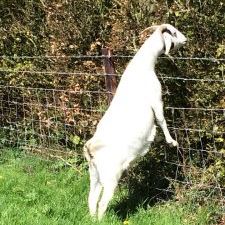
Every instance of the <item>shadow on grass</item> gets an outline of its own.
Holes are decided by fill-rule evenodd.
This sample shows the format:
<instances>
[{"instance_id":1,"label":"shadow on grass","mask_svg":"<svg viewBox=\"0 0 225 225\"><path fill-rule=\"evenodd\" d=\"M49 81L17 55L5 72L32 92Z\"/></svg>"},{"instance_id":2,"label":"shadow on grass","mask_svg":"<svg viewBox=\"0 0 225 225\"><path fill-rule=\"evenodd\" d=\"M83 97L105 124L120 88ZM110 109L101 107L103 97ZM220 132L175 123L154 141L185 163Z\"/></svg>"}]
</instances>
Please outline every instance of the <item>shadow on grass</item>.
<instances>
[{"instance_id":1,"label":"shadow on grass","mask_svg":"<svg viewBox=\"0 0 225 225\"><path fill-rule=\"evenodd\" d=\"M127 218L127 215L135 214L140 207L145 209L149 206L154 206L156 203L170 200L173 196L173 189L169 180L169 178L178 178L179 174L181 179L181 172L177 166L175 165L168 164L159 159L163 155L159 153L153 156L150 153L142 159L137 162L135 166L125 173L121 183L128 189L128 194L124 197L118 202L112 206L112 208L120 219L123 220Z\"/></svg>"}]
</instances>

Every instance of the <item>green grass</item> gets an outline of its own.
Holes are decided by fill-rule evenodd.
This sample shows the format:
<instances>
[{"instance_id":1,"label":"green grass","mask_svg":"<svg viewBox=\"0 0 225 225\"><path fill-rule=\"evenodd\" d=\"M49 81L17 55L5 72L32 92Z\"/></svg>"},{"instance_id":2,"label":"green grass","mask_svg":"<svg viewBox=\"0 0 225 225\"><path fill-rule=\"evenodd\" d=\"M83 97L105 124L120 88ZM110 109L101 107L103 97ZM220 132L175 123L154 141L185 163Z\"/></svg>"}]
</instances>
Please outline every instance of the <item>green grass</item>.
<instances>
[{"instance_id":1,"label":"green grass","mask_svg":"<svg viewBox=\"0 0 225 225\"><path fill-rule=\"evenodd\" d=\"M158 203L152 206L145 207L139 206L136 211L129 213L129 209L125 217L121 219L118 212L115 210L122 200L127 197L127 191L125 187L122 187L117 190L115 197L110 206L105 217L101 222L95 221L88 215L87 200L88 188L89 184L87 170L81 166L81 173L70 167L65 167L62 163L57 161L53 162L47 161L35 156L29 156L22 152L8 150L1 152L0 158L0 224L3 225L49 225L73 225L71 224L80 225L106 224L147 225L200 225L215 224L213 217L218 210L218 207L209 202L205 205L201 206L190 202L181 203L173 201L169 201L162 203Z\"/></svg>"}]
</instances>

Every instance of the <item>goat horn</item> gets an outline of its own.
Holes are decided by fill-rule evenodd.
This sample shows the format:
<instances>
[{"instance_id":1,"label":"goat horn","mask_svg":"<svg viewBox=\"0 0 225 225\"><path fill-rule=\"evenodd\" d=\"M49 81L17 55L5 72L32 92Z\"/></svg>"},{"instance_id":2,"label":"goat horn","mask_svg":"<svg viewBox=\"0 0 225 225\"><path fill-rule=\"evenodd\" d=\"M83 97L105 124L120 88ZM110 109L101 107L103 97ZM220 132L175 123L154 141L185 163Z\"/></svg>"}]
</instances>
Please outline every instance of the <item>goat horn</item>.
<instances>
[{"instance_id":1,"label":"goat horn","mask_svg":"<svg viewBox=\"0 0 225 225\"><path fill-rule=\"evenodd\" d=\"M140 35L141 35L147 31L154 31L160 26L158 25L154 25L146 28L142 31L141 31Z\"/></svg>"}]
</instances>

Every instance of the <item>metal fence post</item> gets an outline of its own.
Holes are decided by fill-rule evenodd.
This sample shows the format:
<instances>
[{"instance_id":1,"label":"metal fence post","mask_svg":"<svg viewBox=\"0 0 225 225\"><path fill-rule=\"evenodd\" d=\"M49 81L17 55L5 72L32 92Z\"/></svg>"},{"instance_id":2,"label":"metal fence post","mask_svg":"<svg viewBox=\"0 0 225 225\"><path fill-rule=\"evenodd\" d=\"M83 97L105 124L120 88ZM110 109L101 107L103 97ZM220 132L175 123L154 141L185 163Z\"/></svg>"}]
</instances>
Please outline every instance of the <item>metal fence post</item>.
<instances>
[{"instance_id":1,"label":"metal fence post","mask_svg":"<svg viewBox=\"0 0 225 225\"><path fill-rule=\"evenodd\" d=\"M102 48L103 61L103 65L105 73L105 83L106 89L108 93L108 103L109 105L112 100L113 96L116 90L117 85L114 62L112 58L112 50L111 50L108 48Z\"/></svg>"}]
</instances>

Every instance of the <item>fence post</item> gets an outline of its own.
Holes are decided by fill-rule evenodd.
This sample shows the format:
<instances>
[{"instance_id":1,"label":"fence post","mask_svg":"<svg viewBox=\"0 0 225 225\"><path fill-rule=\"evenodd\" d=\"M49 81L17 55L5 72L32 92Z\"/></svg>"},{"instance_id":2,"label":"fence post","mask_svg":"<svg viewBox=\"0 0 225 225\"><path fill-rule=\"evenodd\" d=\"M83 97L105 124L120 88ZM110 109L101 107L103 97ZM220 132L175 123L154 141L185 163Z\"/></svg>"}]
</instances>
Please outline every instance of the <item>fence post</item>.
<instances>
[{"instance_id":1,"label":"fence post","mask_svg":"<svg viewBox=\"0 0 225 225\"><path fill-rule=\"evenodd\" d=\"M102 48L103 61L103 65L105 73L105 83L106 89L108 93L108 103L109 105L112 100L113 96L116 90L117 85L114 62L112 58L112 50L111 50L108 48Z\"/></svg>"}]
</instances>

